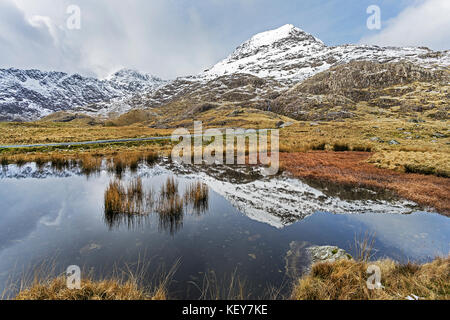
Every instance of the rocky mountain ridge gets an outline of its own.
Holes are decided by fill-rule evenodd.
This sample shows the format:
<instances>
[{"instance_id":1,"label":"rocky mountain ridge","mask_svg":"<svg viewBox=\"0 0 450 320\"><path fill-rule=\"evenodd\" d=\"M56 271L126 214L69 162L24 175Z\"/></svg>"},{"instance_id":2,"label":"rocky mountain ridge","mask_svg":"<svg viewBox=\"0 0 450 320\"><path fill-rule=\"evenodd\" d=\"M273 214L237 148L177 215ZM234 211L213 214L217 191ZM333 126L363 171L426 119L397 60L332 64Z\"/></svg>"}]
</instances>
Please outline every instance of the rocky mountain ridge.
<instances>
[{"instance_id":1,"label":"rocky mountain ridge","mask_svg":"<svg viewBox=\"0 0 450 320\"><path fill-rule=\"evenodd\" d=\"M297 107L293 108L282 96L297 94L297 100L308 105L318 100L320 105L324 101L327 106L346 105L355 101L346 94L338 94L331 88L341 81L340 76L348 76L344 86L352 86L355 79L340 71L339 67L349 64L352 69L366 66L364 62L382 65L396 64L401 69L408 64L420 69L422 73L433 73L450 66L450 51L436 52L426 48L402 48L359 45L348 45L329 47L315 37L292 25L286 25L277 29L257 34L237 48L232 54L209 69L195 76L183 77L171 81L167 81L131 70L121 70L105 80L101 80L58 72L45 72L34 70L0 69L0 120L13 120L26 121L38 119L58 111L76 112L104 118L121 115L133 109L143 109L162 108L166 105L177 104L188 111L195 105L210 102L253 107L270 111L274 110L299 119L306 119ZM308 80L319 74L322 81L335 83L325 93L305 92ZM359 75L365 78L360 82L370 86L374 77L362 69ZM400 79L396 76L391 80L387 79L387 74L379 68L385 76L381 81L393 82ZM306 80L305 85L298 90L298 84ZM375 68L373 64L367 68ZM330 81L325 79L331 77Z\"/></svg>"},{"instance_id":2,"label":"rocky mountain ridge","mask_svg":"<svg viewBox=\"0 0 450 320\"><path fill-rule=\"evenodd\" d=\"M115 99L124 99L137 92L150 91L162 86L166 82L158 78L131 70L123 69L104 80L82 76L77 74L71 75L61 72L46 72L38 70L22 70L11 68L9 69L0 69L0 121L24 121L35 120L58 111L73 110L78 107L101 103L108 103Z\"/></svg>"}]
</instances>

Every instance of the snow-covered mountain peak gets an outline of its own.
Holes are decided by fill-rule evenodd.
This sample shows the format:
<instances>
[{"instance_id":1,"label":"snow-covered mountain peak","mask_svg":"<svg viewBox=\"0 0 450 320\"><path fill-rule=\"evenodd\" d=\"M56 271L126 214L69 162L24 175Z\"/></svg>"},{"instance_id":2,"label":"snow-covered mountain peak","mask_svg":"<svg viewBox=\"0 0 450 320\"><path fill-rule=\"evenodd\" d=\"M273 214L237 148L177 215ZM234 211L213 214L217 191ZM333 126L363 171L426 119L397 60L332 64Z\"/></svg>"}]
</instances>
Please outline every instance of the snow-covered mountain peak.
<instances>
[{"instance_id":1,"label":"snow-covered mountain peak","mask_svg":"<svg viewBox=\"0 0 450 320\"><path fill-rule=\"evenodd\" d=\"M276 29L257 34L240 45L233 53L210 69L196 76L183 77L172 81L165 81L151 75L130 69L119 70L106 79L101 80L76 74L71 75L61 72L48 72L36 70L0 69L0 120L35 120L57 111L71 111L82 112L96 116L108 116L112 114L121 114L135 108L144 108L150 105L162 105L184 94L194 95L195 89L222 77L228 81L245 78L249 75L268 81L276 80L275 88L287 88L316 74L335 66L361 60L381 63L407 61L426 68L448 67L450 63L450 51L436 52L426 48L408 48L384 47L365 45L355 45L327 46L320 40L291 24L287 24ZM259 92L259 97L265 96Z\"/></svg>"},{"instance_id":2,"label":"snow-covered mountain peak","mask_svg":"<svg viewBox=\"0 0 450 320\"><path fill-rule=\"evenodd\" d=\"M269 46L288 39L300 41L308 39L313 39L320 43L321 41L316 39L311 35L298 28L291 24L287 24L279 28L257 34L250 39L237 49L237 51L244 48L256 48L260 47Z\"/></svg>"},{"instance_id":3,"label":"snow-covered mountain peak","mask_svg":"<svg viewBox=\"0 0 450 320\"><path fill-rule=\"evenodd\" d=\"M360 60L384 62L396 62L404 60L418 64L425 67L444 67L450 65L450 52L434 52L426 48L411 48L383 47L364 45L344 45L332 47L327 46L320 40L291 24L287 24L279 28L257 34L241 45L229 56L201 74L199 78L212 79L222 76L239 73L246 73L263 78L269 78L288 83L302 81L333 66L356 60Z\"/></svg>"},{"instance_id":4,"label":"snow-covered mountain peak","mask_svg":"<svg viewBox=\"0 0 450 320\"><path fill-rule=\"evenodd\" d=\"M125 81L127 82L135 80L140 81L147 81L151 80L158 81L162 81L161 79L152 75L145 73L140 72L136 70L124 68L124 69L119 70L107 78L107 80L114 81L122 82Z\"/></svg>"}]
</instances>

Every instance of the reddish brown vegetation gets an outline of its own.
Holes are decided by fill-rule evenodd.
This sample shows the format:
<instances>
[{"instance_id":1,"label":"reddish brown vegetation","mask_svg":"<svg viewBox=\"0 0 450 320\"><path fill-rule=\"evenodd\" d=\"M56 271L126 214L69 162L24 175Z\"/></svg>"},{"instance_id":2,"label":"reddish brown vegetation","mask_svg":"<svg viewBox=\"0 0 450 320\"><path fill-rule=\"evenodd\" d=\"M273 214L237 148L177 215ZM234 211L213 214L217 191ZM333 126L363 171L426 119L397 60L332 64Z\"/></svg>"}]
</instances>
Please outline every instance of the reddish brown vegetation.
<instances>
[{"instance_id":1,"label":"reddish brown vegetation","mask_svg":"<svg viewBox=\"0 0 450 320\"><path fill-rule=\"evenodd\" d=\"M295 153L281 153L280 158L281 164L283 168L289 171L294 175L300 178L314 179L335 182L342 184L354 186L382 188L390 189L400 196L413 201L421 205L434 207L441 213L450 216L450 179L441 177L402 173L390 170L377 168L365 161L371 156L371 153L363 152L337 152L317 151L319 152Z\"/></svg>"}]
</instances>

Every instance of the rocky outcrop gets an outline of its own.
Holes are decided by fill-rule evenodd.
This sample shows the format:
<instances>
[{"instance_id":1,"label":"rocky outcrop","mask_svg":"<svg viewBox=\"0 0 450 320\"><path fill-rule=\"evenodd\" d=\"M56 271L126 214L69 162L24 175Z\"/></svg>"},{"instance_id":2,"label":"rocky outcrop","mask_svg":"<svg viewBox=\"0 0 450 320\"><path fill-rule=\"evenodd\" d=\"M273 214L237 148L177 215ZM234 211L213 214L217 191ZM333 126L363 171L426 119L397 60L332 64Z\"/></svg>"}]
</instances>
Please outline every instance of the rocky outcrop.
<instances>
[{"instance_id":1,"label":"rocky outcrop","mask_svg":"<svg viewBox=\"0 0 450 320\"><path fill-rule=\"evenodd\" d=\"M285 271L288 276L293 279L296 279L307 273L311 270L311 266L320 262L332 262L343 259L348 260L353 259L346 251L335 246L312 246L308 242L298 241L294 241L290 243L290 248L286 254L285 259Z\"/></svg>"},{"instance_id":2,"label":"rocky outcrop","mask_svg":"<svg viewBox=\"0 0 450 320\"><path fill-rule=\"evenodd\" d=\"M419 100L415 95L413 86L407 86L415 82L434 83L439 88L445 87L450 79L446 70L435 70L421 67L408 62L384 63L365 61L356 61L343 65L337 66L313 76L283 93L273 103L273 111L285 115L301 120L333 120L354 117L353 111L359 102L367 102L371 107L390 108L396 106L404 106L408 101L399 98L406 96L412 101ZM416 111L421 112L426 106L423 101L421 108ZM415 112L413 107L409 112Z\"/></svg>"}]
</instances>

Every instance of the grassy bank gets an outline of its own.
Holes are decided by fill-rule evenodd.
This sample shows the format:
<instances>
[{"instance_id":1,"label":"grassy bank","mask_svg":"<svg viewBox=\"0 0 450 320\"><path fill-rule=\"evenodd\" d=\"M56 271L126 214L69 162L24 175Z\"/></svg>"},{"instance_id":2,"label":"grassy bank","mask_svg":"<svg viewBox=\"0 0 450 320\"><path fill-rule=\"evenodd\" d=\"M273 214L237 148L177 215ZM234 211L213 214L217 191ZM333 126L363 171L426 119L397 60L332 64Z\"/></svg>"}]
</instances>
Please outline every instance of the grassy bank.
<instances>
[{"instance_id":1,"label":"grassy bank","mask_svg":"<svg viewBox=\"0 0 450 320\"><path fill-rule=\"evenodd\" d=\"M166 287L162 286L151 291L147 291L141 287L134 281L129 280L124 282L119 280L111 280L95 281L88 279L83 279L81 283L81 290L71 290L67 288L65 277L59 277L54 279L43 282L37 282L27 289L20 292L15 298L15 300L165 300L167 297Z\"/></svg>"},{"instance_id":2,"label":"grassy bank","mask_svg":"<svg viewBox=\"0 0 450 320\"><path fill-rule=\"evenodd\" d=\"M403 300L414 295L422 299L429 299L433 300L440 299L450 300L450 258L438 258L431 263L420 265L411 263L405 264L399 264L389 260L385 260L373 262L360 262L352 260L341 260L332 263L328 262L315 264L312 268L310 274L298 280L292 293L292 299L297 300L367 300L371 299L382 300ZM384 289L369 290L366 283L369 276L366 272L370 265L377 265L381 270L381 283Z\"/></svg>"},{"instance_id":3,"label":"grassy bank","mask_svg":"<svg viewBox=\"0 0 450 320\"><path fill-rule=\"evenodd\" d=\"M450 257L447 258L437 258L433 261L423 265L411 263L401 264L388 260L369 262L350 260L340 260L333 262L324 262L313 265L310 273L297 280L293 285L291 296L285 297L269 292L265 299L320 300L403 300L414 296L424 299L434 300L441 299L450 300ZM13 299L20 300L163 300L171 299L167 289L168 279L151 289L146 289L135 279L121 280L115 279L96 281L89 279L82 279L80 290L68 290L65 277L61 276L56 278L33 282L30 286L21 290ZM214 271L207 273L202 283L195 285L201 291L201 300L215 300L219 299L234 300L249 299L247 283L238 277L235 272L228 277L218 278ZM370 264L380 267L382 289L368 290L366 282L369 276L366 272Z\"/></svg>"}]
</instances>

